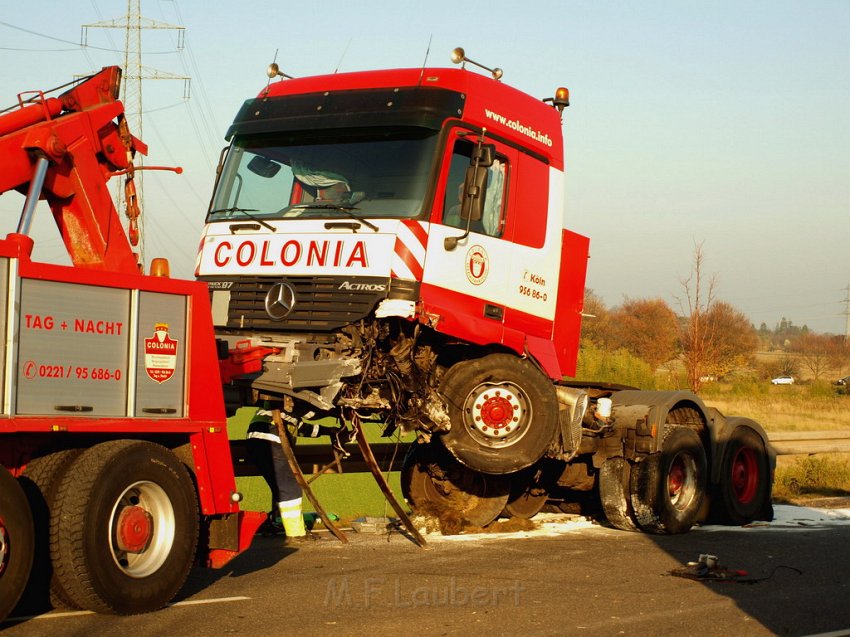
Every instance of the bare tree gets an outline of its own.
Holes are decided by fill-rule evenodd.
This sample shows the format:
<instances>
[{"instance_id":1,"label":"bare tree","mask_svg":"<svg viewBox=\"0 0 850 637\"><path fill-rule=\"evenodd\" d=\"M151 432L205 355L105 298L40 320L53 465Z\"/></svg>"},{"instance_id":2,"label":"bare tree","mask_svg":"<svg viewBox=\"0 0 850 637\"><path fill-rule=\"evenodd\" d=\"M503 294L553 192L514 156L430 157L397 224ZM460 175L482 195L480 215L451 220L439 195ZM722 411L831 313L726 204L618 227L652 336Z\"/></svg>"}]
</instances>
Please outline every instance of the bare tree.
<instances>
[{"instance_id":1,"label":"bare tree","mask_svg":"<svg viewBox=\"0 0 850 637\"><path fill-rule=\"evenodd\" d=\"M792 343L791 350L797 353L801 362L812 374L815 380L819 380L829 369L833 368L835 357L836 343L830 335L808 333L800 336Z\"/></svg>"},{"instance_id":2,"label":"bare tree","mask_svg":"<svg viewBox=\"0 0 850 637\"><path fill-rule=\"evenodd\" d=\"M831 368L837 371L838 375L841 377L850 365L850 343L842 336L831 336L832 346L830 353L830 360Z\"/></svg>"},{"instance_id":3,"label":"bare tree","mask_svg":"<svg viewBox=\"0 0 850 637\"><path fill-rule=\"evenodd\" d=\"M684 318L682 324L680 341L682 349L682 359L686 369L688 384L692 391L698 392L701 387L704 377L710 373L710 368L714 355L713 350L715 342L715 327L706 316L714 302L716 286L716 276L706 277L704 270L704 256L702 243L695 244L692 270L688 277L680 280L685 297L678 300Z\"/></svg>"}]
</instances>

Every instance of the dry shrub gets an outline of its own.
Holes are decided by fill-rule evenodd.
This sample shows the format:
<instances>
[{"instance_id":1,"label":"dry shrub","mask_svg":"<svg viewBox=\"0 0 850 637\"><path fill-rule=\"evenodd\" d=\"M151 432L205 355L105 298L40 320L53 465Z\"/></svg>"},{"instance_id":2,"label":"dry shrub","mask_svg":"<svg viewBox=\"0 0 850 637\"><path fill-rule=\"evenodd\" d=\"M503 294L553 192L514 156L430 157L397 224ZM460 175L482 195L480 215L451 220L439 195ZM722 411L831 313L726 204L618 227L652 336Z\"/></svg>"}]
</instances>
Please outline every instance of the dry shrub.
<instances>
[{"instance_id":1,"label":"dry shrub","mask_svg":"<svg viewBox=\"0 0 850 637\"><path fill-rule=\"evenodd\" d=\"M790 500L803 496L850 496L850 459L840 454L825 454L814 456L801 456L794 458L793 463L781 463L776 472L773 495L777 500Z\"/></svg>"}]
</instances>

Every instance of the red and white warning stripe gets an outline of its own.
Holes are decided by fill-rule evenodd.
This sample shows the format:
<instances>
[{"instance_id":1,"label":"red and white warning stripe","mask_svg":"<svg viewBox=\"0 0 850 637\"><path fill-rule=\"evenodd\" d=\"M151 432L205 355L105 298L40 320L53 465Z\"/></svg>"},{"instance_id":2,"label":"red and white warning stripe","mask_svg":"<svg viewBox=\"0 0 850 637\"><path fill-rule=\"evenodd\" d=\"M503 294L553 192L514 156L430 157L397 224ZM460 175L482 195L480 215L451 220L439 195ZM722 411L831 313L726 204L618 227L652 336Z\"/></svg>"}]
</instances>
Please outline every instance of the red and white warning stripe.
<instances>
[{"instance_id":1,"label":"red and white warning stripe","mask_svg":"<svg viewBox=\"0 0 850 637\"><path fill-rule=\"evenodd\" d=\"M428 223L415 220L404 220L399 226L394 248L393 262L391 268L391 277L395 278L421 281L423 277L428 234Z\"/></svg>"}]
</instances>

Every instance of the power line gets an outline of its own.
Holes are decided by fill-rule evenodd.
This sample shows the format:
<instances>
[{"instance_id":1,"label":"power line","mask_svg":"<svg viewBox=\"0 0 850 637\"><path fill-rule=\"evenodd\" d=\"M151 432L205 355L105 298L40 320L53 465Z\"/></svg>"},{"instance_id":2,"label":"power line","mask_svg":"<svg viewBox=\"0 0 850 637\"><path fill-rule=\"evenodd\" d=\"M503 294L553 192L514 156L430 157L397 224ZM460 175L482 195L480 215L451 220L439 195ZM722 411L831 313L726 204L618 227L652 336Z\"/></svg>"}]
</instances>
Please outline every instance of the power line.
<instances>
[{"instance_id":1,"label":"power line","mask_svg":"<svg viewBox=\"0 0 850 637\"><path fill-rule=\"evenodd\" d=\"M71 41L49 35L21 27L4 21L0 21L0 25L32 35L43 38L67 44L74 45L75 49L60 49L62 51L75 50L81 48L86 48L110 52L116 52L121 53L121 50L95 46ZM146 54L172 54L176 51L170 50L166 51L146 52ZM42 51L42 49L18 49L14 48L0 47L6 50L32 51L33 50ZM59 49L54 51L60 51Z\"/></svg>"}]
</instances>

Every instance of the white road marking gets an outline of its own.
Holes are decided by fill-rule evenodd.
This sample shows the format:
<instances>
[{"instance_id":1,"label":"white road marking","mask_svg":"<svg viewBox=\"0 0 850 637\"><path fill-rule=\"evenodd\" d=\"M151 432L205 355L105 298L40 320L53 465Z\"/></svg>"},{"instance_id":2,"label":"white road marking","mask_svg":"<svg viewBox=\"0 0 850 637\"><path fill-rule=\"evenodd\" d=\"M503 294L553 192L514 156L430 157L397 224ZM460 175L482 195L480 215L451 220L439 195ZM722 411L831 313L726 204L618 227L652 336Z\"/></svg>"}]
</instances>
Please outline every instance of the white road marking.
<instances>
[{"instance_id":1,"label":"white road marking","mask_svg":"<svg viewBox=\"0 0 850 637\"><path fill-rule=\"evenodd\" d=\"M92 615L96 613L90 611L65 611L61 612L50 612L39 615L10 617L0 623L14 623L32 620L47 619L54 619ZM252 598L245 596L235 596L233 597L193 600L187 600L167 605L166 608L232 602L249 600Z\"/></svg>"},{"instance_id":2,"label":"white road marking","mask_svg":"<svg viewBox=\"0 0 850 637\"><path fill-rule=\"evenodd\" d=\"M219 603L223 603L235 601L242 601L249 600L252 598L245 596L235 596L233 597L219 598L195 600L187 600L167 605L169 607L186 606Z\"/></svg>"}]
</instances>

